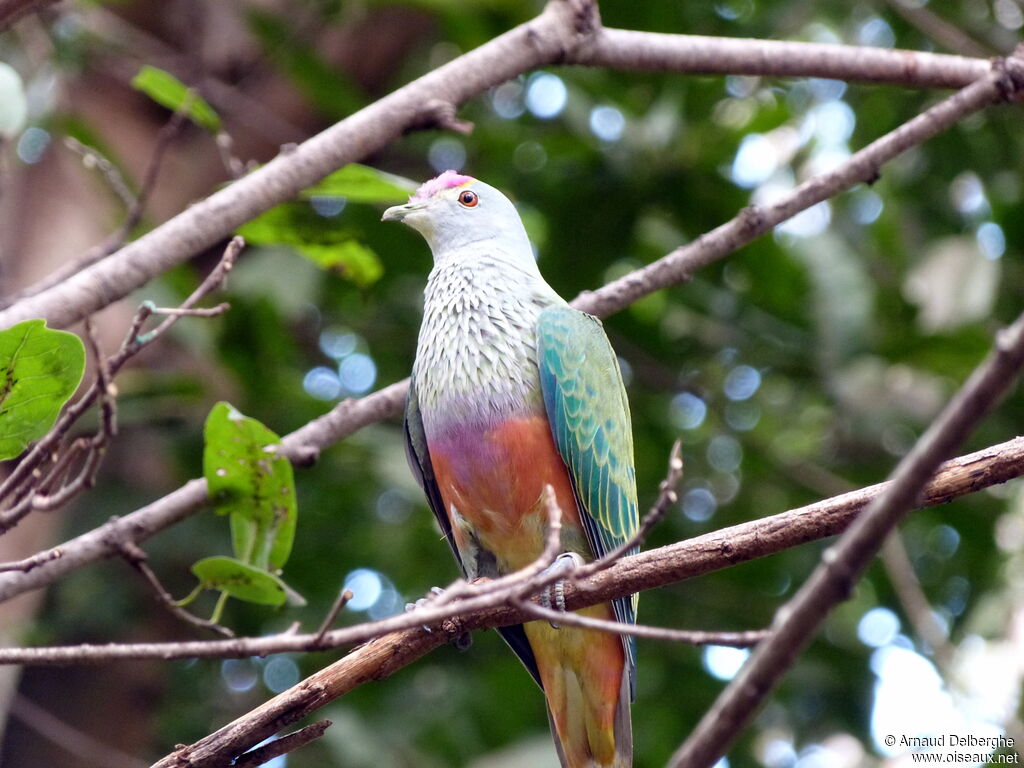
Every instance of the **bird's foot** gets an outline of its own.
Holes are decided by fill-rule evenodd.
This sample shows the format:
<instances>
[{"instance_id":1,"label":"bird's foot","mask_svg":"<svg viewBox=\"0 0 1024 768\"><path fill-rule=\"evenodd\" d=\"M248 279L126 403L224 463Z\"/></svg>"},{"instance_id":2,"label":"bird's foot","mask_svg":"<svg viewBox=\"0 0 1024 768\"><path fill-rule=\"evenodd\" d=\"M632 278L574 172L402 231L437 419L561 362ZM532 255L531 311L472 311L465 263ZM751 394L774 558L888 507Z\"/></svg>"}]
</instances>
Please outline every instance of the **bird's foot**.
<instances>
[{"instance_id":1,"label":"bird's foot","mask_svg":"<svg viewBox=\"0 0 1024 768\"><path fill-rule=\"evenodd\" d=\"M435 585L429 591L428 595L413 602L406 603L405 608L405 612L410 612L429 604L432 599L444 593L444 589ZM458 651L466 651L472 644L472 638L471 633L466 632L453 638L449 641ZM422 625L422 628L430 634L433 630L428 625Z\"/></svg>"},{"instance_id":2,"label":"bird's foot","mask_svg":"<svg viewBox=\"0 0 1024 768\"><path fill-rule=\"evenodd\" d=\"M565 612L564 587L564 579L560 579L547 587L540 594L541 602L544 608L552 608L560 612ZM584 561L580 555L574 552L564 552L558 556L545 572L549 572L556 568L566 573L583 565ZM550 620L549 624L556 629L560 629L560 624Z\"/></svg>"},{"instance_id":3,"label":"bird's foot","mask_svg":"<svg viewBox=\"0 0 1024 768\"><path fill-rule=\"evenodd\" d=\"M413 602L406 603L405 608L405 612L411 612L419 608L425 607L433 598L443 594L444 590L440 587L434 585L429 591L428 595ZM422 628L428 632L432 631L430 627L422 624Z\"/></svg>"}]
</instances>

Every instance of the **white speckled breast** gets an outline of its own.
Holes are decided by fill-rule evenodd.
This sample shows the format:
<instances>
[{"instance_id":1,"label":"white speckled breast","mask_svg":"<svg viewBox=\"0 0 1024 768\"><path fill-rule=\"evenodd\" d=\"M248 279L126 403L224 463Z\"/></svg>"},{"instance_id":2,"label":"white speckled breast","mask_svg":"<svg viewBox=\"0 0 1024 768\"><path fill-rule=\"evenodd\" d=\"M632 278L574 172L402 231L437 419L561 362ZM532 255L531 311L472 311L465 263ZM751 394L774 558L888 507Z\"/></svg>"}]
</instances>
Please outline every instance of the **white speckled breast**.
<instances>
[{"instance_id":1,"label":"white speckled breast","mask_svg":"<svg viewBox=\"0 0 1024 768\"><path fill-rule=\"evenodd\" d=\"M535 346L535 330L538 314L546 307L563 302L533 269L532 273L500 256L474 254L471 258L450 257L439 261L429 275L425 293L424 316L418 339L418 347L413 369L426 434L440 437L451 425L488 424L510 414L527 412L540 407L541 397Z\"/></svg>"}]
</instances>

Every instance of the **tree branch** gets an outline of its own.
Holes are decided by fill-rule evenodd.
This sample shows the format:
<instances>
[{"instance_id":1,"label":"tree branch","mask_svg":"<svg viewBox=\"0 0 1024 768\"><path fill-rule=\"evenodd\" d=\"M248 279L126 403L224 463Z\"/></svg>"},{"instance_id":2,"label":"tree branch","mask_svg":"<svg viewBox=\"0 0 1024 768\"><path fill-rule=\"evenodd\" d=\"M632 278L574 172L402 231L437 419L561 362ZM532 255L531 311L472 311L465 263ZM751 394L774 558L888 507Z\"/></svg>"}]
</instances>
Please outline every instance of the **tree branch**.
<instances>
[{"instance_id":1,"label":"tree branch","mask_svg":"<svg viewBox=\"0 0 1024 768\"><path fill-rule=\"evenodd\" d=\"M863 47L657 34L600 27L595 0L550 0L541 15L384 97L184 211L107 258L63 282L0 311L0 329L27 318L45 317L51 327L64 327L121 298L163 272L231 234L238 226L273 206L290 199L337 168L376 152L422 120L422 105L436 103L458 105L515 76L544 65L581 64L643 70L660 69L691 73L741 72L776 76L816 76L924 87L959 87L984 75L990 63L961 57Z\"/></svg>"},{"instance_id":2,"label":"tree branch","mask_svg":"<svg viewBox=\"0 0 1024 768\"><path fill-rule=\"evenodd\" d=\"M618 597L675 583L837 534L844 530L860 511L889 488L892 483L881 483L765 518L729 527L622 559L574 585L572 578L565 579L564 590L567 609L574 610ZM499 580L474 584L458 582L450 600L448 592L409 613L341 629L307 634L286 633L268 637L185 642L65 646L61 647L0 649L0 664L59 665L159 658L223 658L322 649L363 642L388 633L441 623L441 634L450 631L442 626L458 612L468 630L519 623L530 618L526 612L503 605L505 600L525 585L532 588L544 583L528 580L537 576L540 569L535 569L522 578L522 571ZM944 463L923 492L921 506L934 506L1024 474L1024 436ZM62 561L58 560L37 566L36 570Z\"/></svg>"},{"instance_id":3,"label":"tree branch","mask_svg":"<svg viewBox=\"0 0 1024 768\"><path fill-rule=\"evenodd\" d=\"M693 272L740 248L800 212L845 190L877 178L882 165L911 148L939 134L969 115L995 103L1015 97L1024 84L1024 64L1007 58L986 75L855 153L832 171L812 177L772 204L763 207L750 205L736 217L652 263L604 286L598 291L582 293L573 303L575 307L599 316L608 315L661 287L689 280Z\"/></svg>"},{"instance_id":4,"label":"tree branch","mask_svg":"<svg viewBox=\"0 0 1024 768\"><path fill-rule=\"evenodd\" d=\"M829 44L657 33L609 28L602 28L595 38L570 57L571 63L627 70L683 72L693 74L740 74L779 77L815 77L926 88L961 88L986 74L990 65L987 59L913 51Z\"/></svg>"},{"instance_id":5,"label":"tree branch","mask_svg":"<svg viewBox=\"0 0 1024 768\"><path fill-rule=\"evenodd\" d=\"M254 768L265 764L276 757L290 753L307 744L321 737L328 727L333 724L331 720L322 720L275 740L263 746L246 753L230 763L231 768Z\"/></svg>"},{"instance_id":6,"label":"tree branch","mask_svg":"<svg viewBox=\"0 0 1024 768\"><path fill-rule=\"evenodd\" d=\"M0 603L26 591L43 587L92 562L119 555L122 543L126 541L140 542L166 528L187 518L202 508L208 498L205 479L193 479L175 491L121 518L114 518L105 524L75 538L56 548L62 554L56 559L27 559L34 564L28 569L19 568L4 574L0 564ZM405 394L406 382L399 382L362 399L344 401L327 413L282 439L283 453L296 464L307 464L314 460L320 450L365 426L400 412Z\"/></svg>"},{"instance_id":7,"label":"tree branch","mask_svg":"<svg viewBox=\"0 0 1024 768\"><path fill-rule=\"evenodd\" d=\"M182 112L176 112L160 130L146 168L138 195L134 196L129 192L126 199L123 179L118 183L112 179L120 179L120 174L112 164L94 149L77 144L84 150L94 154L85 156L102 158L101 169L105 167L112 169L113 175L104 174L111 180L110 184L126 202L126 215L121 225L102 242L94 246L79 257L63 264L45 277L14 293L0 298L0 308L5 308L29 296L37 294L64 281L72 275L104 258L122 247L142 218L149 199L154 189L167 151L187 120Z\"/></svg>"},{"instance_id":8,"label":"tree branch","mask_svg":"<svg viewBox=\"0 0 1024 768\"><path fill-rule=\"evenodd\" d=\"M396 620L415 621L416 625L375 638L351 651L348 655L191 746L183 747L155 764L153 768L211 768L240 753L367 681L383 679L439 646L469 630L519 622L528 617L506 605L456 619L441 620L429 633L418 626L426 612L420 609ZM867 504L881 495L892 483L883 483L750 523L745 523L623 559L607 570L595 575L578 588L567 582L565 588L566 607L573 609L723 568L841 532ZM923 492L924 505L937 504L1024 473L1024 437L945 463Z\"/></svg>"}]
</instances>

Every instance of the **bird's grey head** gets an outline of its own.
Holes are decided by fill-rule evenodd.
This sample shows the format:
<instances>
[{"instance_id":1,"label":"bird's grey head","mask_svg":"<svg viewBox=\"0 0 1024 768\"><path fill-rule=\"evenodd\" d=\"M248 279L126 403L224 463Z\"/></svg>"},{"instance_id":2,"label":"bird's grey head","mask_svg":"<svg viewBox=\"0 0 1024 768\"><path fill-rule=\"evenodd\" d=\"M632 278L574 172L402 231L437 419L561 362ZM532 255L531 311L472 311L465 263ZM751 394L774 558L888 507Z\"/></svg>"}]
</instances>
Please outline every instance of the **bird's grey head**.
<instances>
[{"instance_id":1,"label":"bird's grey head","mask_svg":"<svg viewBox=\"0 0 1024 768\"><path fill-rule=\"evenodd\" d=\"M514 258L529 258L530 263L534 261L532 249L519 215L511 201L497 189L481 181L449 170L426 182L413 194L407 204L388 208L383 215L383 221L401 221L420 232L428 242L436 261L474 244L491 245L492 249Z\"/></svg>"}]
</instances>

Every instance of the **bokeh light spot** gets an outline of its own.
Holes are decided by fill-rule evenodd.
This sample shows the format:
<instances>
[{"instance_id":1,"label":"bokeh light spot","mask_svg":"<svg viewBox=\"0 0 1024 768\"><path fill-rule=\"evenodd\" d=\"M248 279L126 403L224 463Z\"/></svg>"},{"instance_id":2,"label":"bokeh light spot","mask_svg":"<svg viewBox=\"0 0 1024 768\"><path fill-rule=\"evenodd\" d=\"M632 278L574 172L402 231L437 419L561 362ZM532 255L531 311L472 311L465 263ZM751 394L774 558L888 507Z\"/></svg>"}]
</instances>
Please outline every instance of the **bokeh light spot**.
<instances>
[{"instance_id":1,"label":"bokeh light spot","mask_svg":"<svg viewBox=\"0 0 1024 768\"><path fill-rule=\"evenodd\" d=\"M266 687L274 693L279 693L297 684L300 677L299 668L293 659L285 655L278 655L270 658L266 663L263 670L263 680Z\"/></svg>"},{"instance_id":2,"label":"bokeh light spot","mask_svg":"<svg viewBox=\"0 0 1024 768\"><path fill-rule=\"evenodd\" d=\"M742 401L747 400L753 396L761 385L762 378L760 373L754 368L748 365L738 365L728 373L723 384L723 392L730 401Z\"/></svg>"},{"instance_id":3,"label":"bokeh light spot","mask_svg":"<svg viewBox=\"0 0 1024 768\"><path fill-rule=\"evenodd\" d=\"M707 407L704 401L696 395L689 392L682 392L673 397L670 406L670 419L677 428L688 430L697 428L704 422L707 411Z\"/></svg>"},{"instance_id":4,"label":"bokeh light spot","mask_svg":"<svg viewBox=\"0 0 1024 768\"><path fill-rule=\"evenodd\" d=\"M709 489L702 487L697 487L689 490L683 495L681 507L684 515L693 522L704 522L711 518L717 508L717 501Z\"/></svg>"},{"instance_id":5,"label":"bokeh light spot","mask_svg":"<svg viewBox=\"0 0 1024 768\"><path fill-rule=\"evenodd\" d=\"M428 161L433 169L439 173L449 169L458 171L462 169L466 161L466 150L463 144L459 140L449 137L443 137L433 141L428 150Z\"/></svg>"},{"instance_id":6,"label":"bokeh light spot","mask_svg":"<svg viewBox=\"0 0 1024 768\"><path fill-rule=\"evenodd\" d=\"M221 663L221 677L228 689L237 692L244 692L250 690L259 680L258 670L254 662L250 659L227 659Z\"/></svg>"},{"instance_id":7,"label":"bokeh light spot","mask_svg":"<svg viewBox=\"0 0 1024 768\"><path fill-rule=\"evenodd\" d=\"M26 129L21 135L17 143L16 152L19 158L26 164L35 164L41 160L51 140L51 135L45 130L34 126Z\"/></svg>"},{"instance_id":8,"label":"bokeh light spot","mask_svg":"<svg viewBox=\"0 0 1024 768\"><path fill-rule=\"evenodd\" d=\"M566 106L568 98L568 90L561 78L553 74L543 72L532 75L528 80L525 103L530 112L538 118L551 119L559 115Z\"/></svg>"},{"instance_id":9,"label":"bokeh light spot","mask_svg":"<svg viewBox=\"0 0 1024 768\"><path fill-rule=\"evenodd\" d=\"M732 680L750 655L750 650L724 646L710 645L703 648L702 661L705 668L712 676L720 680L727 681Z\"/></svg>"},{"instance_id":10,"label":"bokeh light spot","mask_svg":"<svg viewBox=\"0 0 1024 768\"><path fill-rule=\"evenodd\" d=\"M364 611L371 607L379 598L383 589L383 585L380 574L370 569L361 568L354 570L347 575L344 584L344 588L350 590L353 594L353 598L348 602L347 607L355 611Z\"/></svg>"},{"instance_id":11,"label":"bokeh light spot","mask_svg":"<svg viewBox=\"0 0 1024 768\"><path fill-rule=\"evenodd\" d=\"M589 126L593 134L602 141L609 142L618 141L622 136L625 126L625 118L620 110L611 106L602 105L592 109L589 119Z\"/></svg>"},{"instance_id":12,"label":"bokeh light spot","mask_svg":"<svg viewBox=\"0 0 1024 768\"><path fill-rule=\"evenodd\" d=\"M857 635L861 642L870 647L877 648L890 644L898 633L900 628L899 618L890 609L883 607L876 607L867 611L862 617L857 626Z\"/></svg>"},{"instance_id":13,"label":"bokeh light spot","mask_svg":"<svg viewBox=\"0 0 1024 768\"><path fill-rule=\"evenodd\" d=\"M355 353L343 358L338 367L338 377L342 387L347 393L358 395L366 392L375 384L377 373L377 367L372 358L362 353Z\"/></svg>"},{"instance_id":14,"label":"bokeh light spot","mask_svg":"<svg viewBox=\"0 0 1024 768\"><path fill-rule=\"evenodd\" d=\"M976 238L980 249L984 256L992 261L998 259L1005 253L1006 245L1006 238L1002 228L999 224L989 221L981 224L976 231Z\"/></svg>"},{"instance_id":15,"label":"bokeh light spot","mask_svg":"<svg viewBox=\"0 0 1024 768\"><path fill-rule=\"evenodd\" d=\"M519 117L525 112L524 95L524 88L522 82L518 80L511 80L499 86L492 91L491 98L492 109L500 118L511 120Z\"/></svg>"},{"instance_id":16,"label":"bokeh light spot","mask_svg":"<svg viewBox=\"0 0 1024 768\"><path fill-rule=\"evenodd\" d=\"M306 373L303 382L303 388L306 393L315 398L328 401L337 399L341 393L341 382L337 374L333 369L322 366L317 366Z\"/></svg>"}]
</instances>

